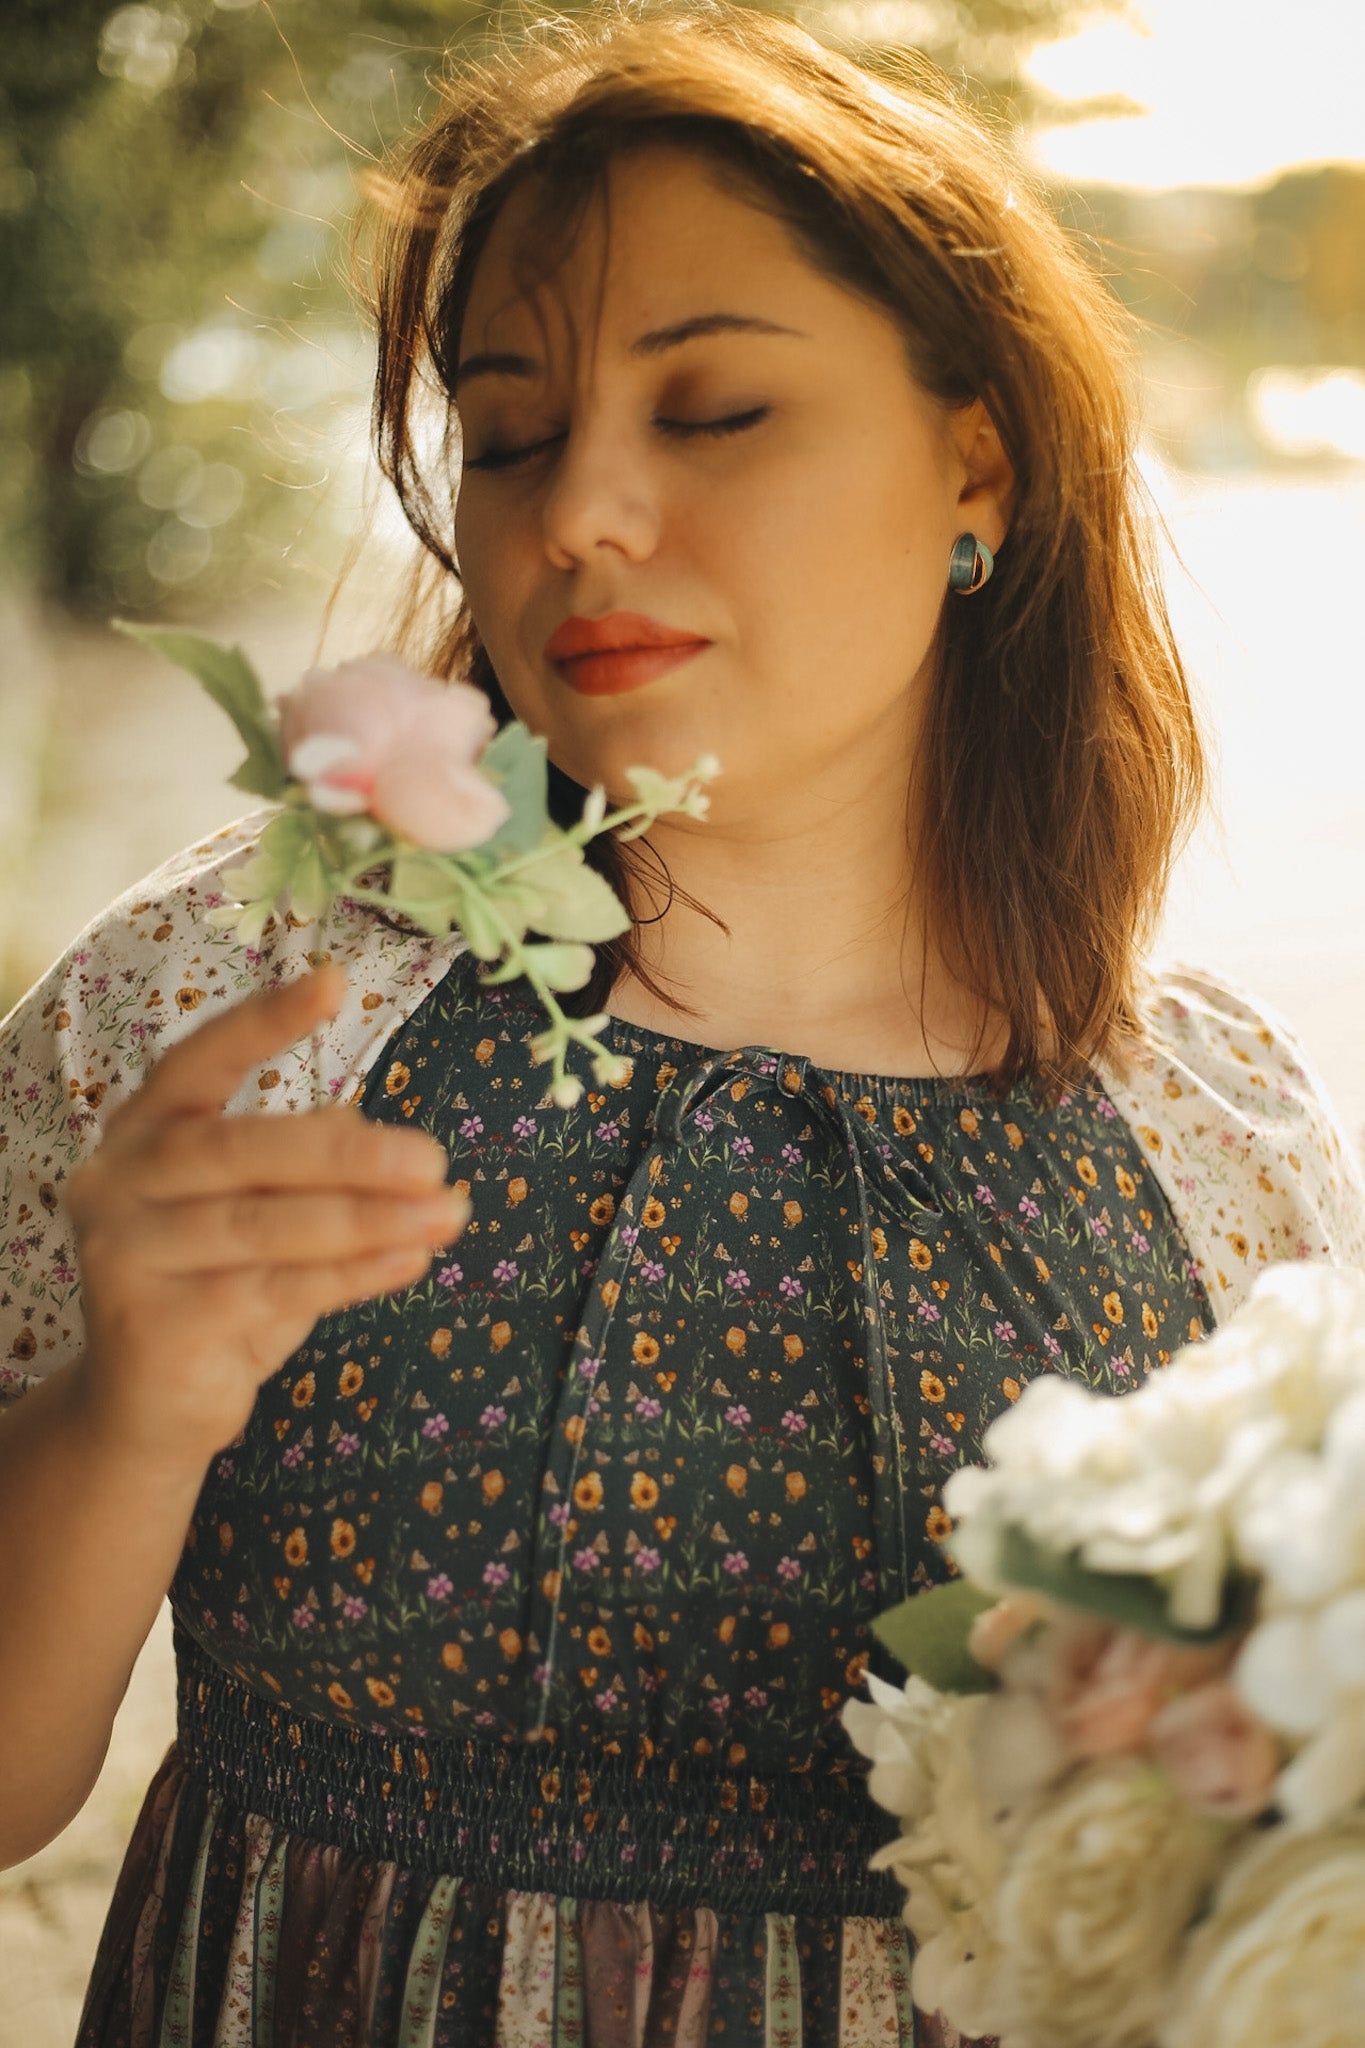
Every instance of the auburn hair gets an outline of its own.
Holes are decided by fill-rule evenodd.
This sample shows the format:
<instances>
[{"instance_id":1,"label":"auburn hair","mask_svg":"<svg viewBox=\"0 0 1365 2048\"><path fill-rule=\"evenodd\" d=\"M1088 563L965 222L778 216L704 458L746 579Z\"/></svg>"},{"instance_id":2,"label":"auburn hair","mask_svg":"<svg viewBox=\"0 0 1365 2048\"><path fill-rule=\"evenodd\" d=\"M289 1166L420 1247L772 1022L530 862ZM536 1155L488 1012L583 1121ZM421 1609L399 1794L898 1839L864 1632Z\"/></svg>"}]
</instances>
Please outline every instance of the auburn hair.
<instances>
[{"instance_id":1,"label":"auburn hair","mask_svg":"<svg viewBox=\"0 0 1365 2048\"><path fill-rule=\"evenodd\" d=\"M945 603L937 679L915 768L916 865L934 925L926 936L962 983L1009 1022L1008 1044L992 1075L1001 1090L1028 1073L1062 1086L1135 1033L1138 978L1177 853L1205 791L1200 735L1155 567L1151 525L1136 464L1135 350L1130 318L1063 230L1006 143L981 123L928 61L904 53L886 74L867 71L790 24L716 0L602 8L537 26L515 46L448 70L434 117L369 183L374 228L367 288L379 332L373 427L380 461L425 552L428 572L406 614L406 643L438 672L477 683L503 722L512 715L459 590L452 535L459 452L449 391L471 279L494 220L511 191L534 179L525 248L537 268L561 257L614 158L657 144L696 150L723 180L783 221L811 262L897 319L913 377L949 407L984 400L1016 472L1013 517L991 581L975 596ZM664 995L641 968L637 926L599 949L582 1010L599 1010L626 966ZM635 849L599 839L588 855L629 901L641 876ZM552 809L576 816L585 792L552 766Z\"/></svg>"}]
</instances>

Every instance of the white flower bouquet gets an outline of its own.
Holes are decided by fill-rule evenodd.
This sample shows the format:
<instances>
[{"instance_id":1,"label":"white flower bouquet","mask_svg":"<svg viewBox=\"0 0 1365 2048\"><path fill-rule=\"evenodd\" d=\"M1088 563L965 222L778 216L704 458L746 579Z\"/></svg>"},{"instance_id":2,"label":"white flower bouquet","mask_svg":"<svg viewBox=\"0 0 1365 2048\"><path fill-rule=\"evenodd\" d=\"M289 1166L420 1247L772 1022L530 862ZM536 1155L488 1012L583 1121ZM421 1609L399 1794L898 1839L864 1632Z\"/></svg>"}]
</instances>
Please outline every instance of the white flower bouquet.
<instances>
[{"instance_id":1,"label":"white flower bouquet","mask_svg":"<svg viewBox=\"0 0 1365 2048\"><path fill-rule=\"evenodd\" d=\"M526 977L548 1014L548 1027L531 1044L536 1060L551 1063L550 1094L564 1108L578 1100L582 1084L564 1070L570 1042L588 1047L599 1083L619 1078L620 1061L598 1039L607 1017L570 1018L556 995L585 985L594 965L593 945L627 930L631 917L605 878L584 862L583 847L600 833L636 838L666 811L704 818L709 800L703 786L720 771L712 756L674 779L642 767L627 771L636 801L609 812L604 789L589 792L580 822L563 830L549 818L546 743L517 720L497 730L488 700L472 686L422 675L391 654L377 653L309 674L271 705L253 668L241 653L181 630L120 625L122 630L187 669L231 719L248 752L231 783L280 806L249 859L228 873L238 900L213 914L248 944L256 944L273 916L289 914L311 922L342 897L401 915L433 937L459 929L492 983Z\"/></svg>"},{"instance_id":2,"label":"white flower bouquet","mask_svg":"<svg viewBox=\"0 0 1365 2048\"><path fill-rule=\"evenodd\" d=\"M917 1942L913 1997L970 2036L999 2036L1006 2048L1360 2048L1365 2042L1365 1272L1311 1265L1269 1268L1241 1312L1127 1397L1108 1399L1060 1377L1041 1378L985 1434L989 1468L962 1468L944 1490L958 1577L882 1616L877 1632L911 1674L902 1690L871 1676L872 1703L848 1702L843 1719L854 1745L871 1760L870 1794L900 1819L902 1834L874 1859L906 1887L905 1919Z\"/></svg>"}]
</instances>

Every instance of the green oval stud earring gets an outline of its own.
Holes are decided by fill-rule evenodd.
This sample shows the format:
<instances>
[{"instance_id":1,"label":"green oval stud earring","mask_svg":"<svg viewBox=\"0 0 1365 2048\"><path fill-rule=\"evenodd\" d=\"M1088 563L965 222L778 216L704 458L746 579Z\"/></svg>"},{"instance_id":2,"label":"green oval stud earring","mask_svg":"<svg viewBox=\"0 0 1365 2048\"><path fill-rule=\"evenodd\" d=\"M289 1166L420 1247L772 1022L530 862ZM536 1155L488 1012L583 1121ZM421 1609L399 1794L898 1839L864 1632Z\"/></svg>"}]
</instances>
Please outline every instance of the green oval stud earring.
<instances>
[{"instance_id":1,"label":"green oval stud earring","mask_svg":"<svg viewBox=\"0 0 1365 2048\"><path fill-rule=\"evenodd\" d=\"M963 596L975 594L993 574L994 556L986 544L970 533L963 533L955 542L950 559L948 583L950 589Z\"/></svg>"}]
</instances>

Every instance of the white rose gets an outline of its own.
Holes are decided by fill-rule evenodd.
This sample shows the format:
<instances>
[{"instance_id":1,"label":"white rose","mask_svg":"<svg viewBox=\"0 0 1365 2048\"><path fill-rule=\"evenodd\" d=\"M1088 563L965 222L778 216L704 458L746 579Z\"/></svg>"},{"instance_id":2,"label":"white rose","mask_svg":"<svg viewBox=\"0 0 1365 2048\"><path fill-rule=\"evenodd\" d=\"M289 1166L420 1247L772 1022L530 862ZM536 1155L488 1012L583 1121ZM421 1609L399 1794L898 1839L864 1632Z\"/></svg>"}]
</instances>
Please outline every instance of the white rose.
<instances>
[{"instance_id":1,"label":"white rose","mask_svg":"<svg viewBox=\"0 0 1365 2048\"><path fill-rule=\"evenodd\" d=\"M1000 2031L1027 2048L1150 2048L1185 1932L1211 1881L1226 1832L1194 1816L1171 1783L1143 1763L1126 1759L1082 1771L1031 1818L1011 1854L994 1902Z\"/></svg>"},{"instance_id":2,"label":"white rose","mask_svg":"<svg viewBox=\"0 0 1365 2048\"><path fill-rule=\"evenodd\" d=\"M1256 1839L1238 1854L1219 1888L1210 1914L1192 1937L1174 1986L1169 2015L1158 2037L1162 2048L1360 2048L1365 2033L1365 1821L1355 1821L1320 1834L1294 1834L1282 1829Z\"/></svg>"},{"instance_id":3,"label":"white rose","mask_svg":"<svg viewBox=\"0 0 1365 2048\"><path fill-rule=\"evenodd\" d=\"M980 1719L989 1702L985 1697L942 1695L912 1676L900 1690L868 1674L874 1704L850 1701L843 1710L844 1725L855 1746L873 1762L868 1785L872 1797L897 1815L906 1831L871 1858L872 1869L889 1869L907 1891L903 1917L917 1944L912 1987L915 2000L925 2011L941 2011L967 2037L994 2034L992 1908L1004 1856L1002 1839L982 1807L974 1768Z\"/></svg>"}]
</instances>

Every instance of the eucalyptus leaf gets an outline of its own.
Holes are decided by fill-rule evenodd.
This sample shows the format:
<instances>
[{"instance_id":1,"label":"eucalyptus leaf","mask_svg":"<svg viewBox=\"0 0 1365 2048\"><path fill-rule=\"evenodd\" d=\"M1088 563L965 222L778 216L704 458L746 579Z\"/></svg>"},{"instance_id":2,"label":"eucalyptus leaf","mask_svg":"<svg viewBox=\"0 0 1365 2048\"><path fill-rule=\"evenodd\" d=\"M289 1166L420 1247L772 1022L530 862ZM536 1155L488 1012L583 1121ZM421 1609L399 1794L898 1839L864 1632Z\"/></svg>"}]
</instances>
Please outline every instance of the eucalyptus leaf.
<instances>
[{"instance_id":1,"label":"eucalyptus leaf","mask_svg":"<svg viewBox=\"0 0 1365 2048\"><path fill-rule=\"evenodd\" d=\"M518 720L502 727L477 760L477 769L499 788L510 805L511 815L491 838L477 850L484 857L499 858L530 851L539 842L548 819L548 770L545 738L534 735Z\"/></svg>"},{"instance_id":2,"label":"eucalyptus leaf","mask_svg":"<svg viewBox=\"0 0 1365 2048\"><path fill-rule=\"evenodd\" d=\"M970 1629L977 1616L995 1604L994 1598L962 1578L920 1592L874 1619L873 1632L905 1669L940 1691L962 1694L994 1691L996 1679L972 1657L967 1646Z\"/></svg>"},{"instance_id":3,"label":"eucalyptus leaf","mask_svg":"<svg viewBox=\"0 0 1365 2048\"><path fill-rule=\"evenodd\" d=\"M1083 1565L1075 1554L1059 1555L1044 1548L1018 1528L1005 1526L999 1530L997 1556L1001 1581L1012 1587L1040 1593L1053 1601L1161 1641L1194 1647L1218 1643L1246 1629L1253 1616L1257 1583L1243 1572L1228 1573L1219 1619L1206 1630L1183 1628L1171 1622L1167 1591L1158 1580L1136 1575L1097 1572ZM951 1538L945 1547L954 1550Z\"/></svg>"},{"instance_id":4,"label":"eucalyptus leaf","mask_svg":"<svg viewBox=\"0 0 1365 2048\"><path fill-rule=\"evenodd\" d=\"M115 628L190 672L232 721L247 750L246 758L229 779L235 788L273 800L282 798L290 782L279 740L277 724L254 669L239 648L222 648L207 638L177 629L138 625L116 619Z\"/></svg>"}]
</instances>

